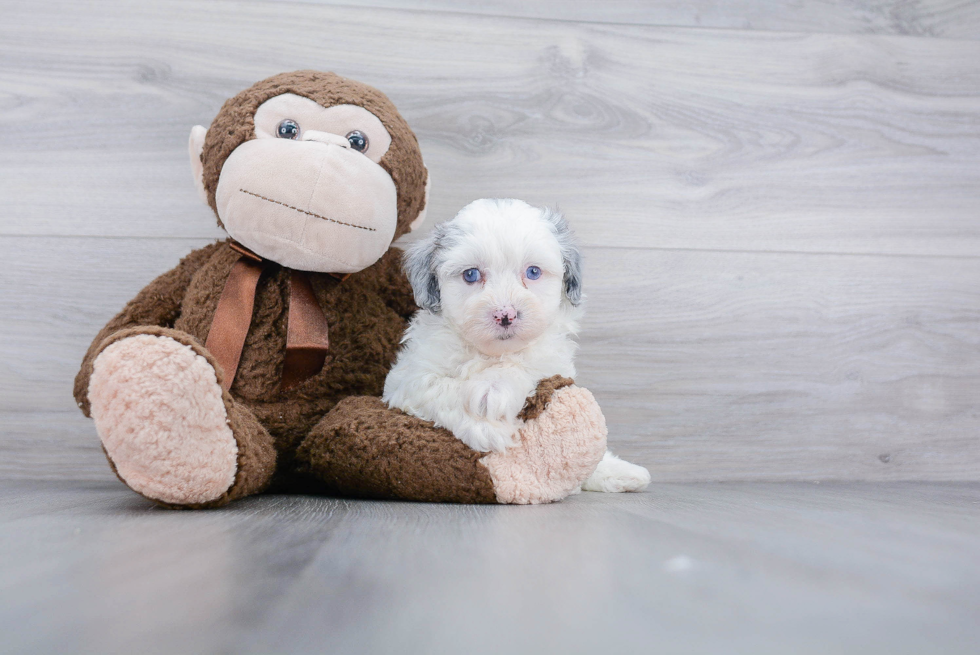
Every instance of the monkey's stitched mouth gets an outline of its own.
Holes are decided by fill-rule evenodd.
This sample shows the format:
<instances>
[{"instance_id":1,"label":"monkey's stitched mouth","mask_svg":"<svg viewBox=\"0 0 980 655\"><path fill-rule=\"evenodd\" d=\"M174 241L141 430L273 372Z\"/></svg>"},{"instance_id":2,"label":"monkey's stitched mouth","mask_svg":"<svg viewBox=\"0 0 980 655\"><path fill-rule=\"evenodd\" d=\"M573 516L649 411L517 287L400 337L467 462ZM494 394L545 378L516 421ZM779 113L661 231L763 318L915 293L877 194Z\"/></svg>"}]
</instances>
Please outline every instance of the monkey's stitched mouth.
<instances>
[{"instance_id":1,"label":"monkey's stitched mouth","mask_svg":"<svg viewBox=\"0 0 980 655\"><path fill-rule=\"evenodd\" d=\"M324 220L349 227L370 231L378 231L374 228L372 228L340 221L289 205L283 202L275 200L241 188L238 190L243 193L263 200L272 203L280 205L298 212Z\"/></svg>"}]
</instances>

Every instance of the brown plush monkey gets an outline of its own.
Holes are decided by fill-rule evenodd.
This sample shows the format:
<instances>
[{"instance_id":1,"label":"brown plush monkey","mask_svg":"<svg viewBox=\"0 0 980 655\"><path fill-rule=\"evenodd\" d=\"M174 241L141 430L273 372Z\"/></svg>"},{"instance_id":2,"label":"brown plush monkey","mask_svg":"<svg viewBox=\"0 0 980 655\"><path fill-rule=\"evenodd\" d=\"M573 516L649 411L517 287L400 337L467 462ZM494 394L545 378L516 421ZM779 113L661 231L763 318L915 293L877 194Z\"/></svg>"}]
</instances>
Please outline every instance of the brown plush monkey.
<instances>
[{"instance_id":1,"label":"brown plush monkey","mask_svg":"<svg viewBox=\"0 0 980 655\"><path fill-rule=\"evenodd\" d=\"M432 501L529 503L556 501L571 492L593 471L605 449L605 424L591 394L558 377L543 381L523 412L525 426L515 447L490 455L471 450L445 430L386 407L378 399L407 321L416 308L392 241L422 222L427 196L427 175L415 136L387 97L369 86L328 73L301 71L269 77L226 102L208 130L195 126L189 143L197 187L232 238L198 249L142 290L96 337L75 380L74 396L83 412L92 417L113 471L135 492L170 507L213 508L240 497L273 489Z\"/></svg>"}]
</instances>

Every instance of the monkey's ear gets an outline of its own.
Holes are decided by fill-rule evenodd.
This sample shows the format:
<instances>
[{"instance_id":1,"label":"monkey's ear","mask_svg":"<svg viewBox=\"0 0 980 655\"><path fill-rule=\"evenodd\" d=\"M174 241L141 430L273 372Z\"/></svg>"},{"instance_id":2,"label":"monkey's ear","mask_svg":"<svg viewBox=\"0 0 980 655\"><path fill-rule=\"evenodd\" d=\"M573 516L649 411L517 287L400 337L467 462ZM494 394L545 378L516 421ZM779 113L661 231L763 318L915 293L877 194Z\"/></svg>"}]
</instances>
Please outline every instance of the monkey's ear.
<instances>
[{"instance_id":1,"label":"monkey's ear","mask_svg":"<svg viewBox=\"0 0 980 655\"><path fill-rule=\"evenodd\" d=\"M189 139L189 153L194 183L203 201L207 204L208 200L207 193L204 187L203 178L203 162L201 157L203 150L207 129L199 125L197 125L192 128Z\"/></svg>"},{"instance_id":2,"label":"monkey's ear","mask_svg":"<svg viewBox=\"0 0 980 655\"><path fill-rule=\"evenodd\" d=\"M437 314L441 311L441 294L436 269L436 253L439 246L438 229L427 238L411 244L405 252L403 266L412 287L416 304L421 308Z\"/></svg>"},{"instance_id":3,"label":"monkey's ear","mask_svg":"<svg viewBox=\"0 0 980 655\"><path fill-rule=\"evenodd\" d=\"M413 231L422 225L426 217L429 206L429 202L431 185L431 174L426 170L426 182L424 192L424 202L423 207L416 218L409 224L409 232Z\"/></svg>"}]
</instances>

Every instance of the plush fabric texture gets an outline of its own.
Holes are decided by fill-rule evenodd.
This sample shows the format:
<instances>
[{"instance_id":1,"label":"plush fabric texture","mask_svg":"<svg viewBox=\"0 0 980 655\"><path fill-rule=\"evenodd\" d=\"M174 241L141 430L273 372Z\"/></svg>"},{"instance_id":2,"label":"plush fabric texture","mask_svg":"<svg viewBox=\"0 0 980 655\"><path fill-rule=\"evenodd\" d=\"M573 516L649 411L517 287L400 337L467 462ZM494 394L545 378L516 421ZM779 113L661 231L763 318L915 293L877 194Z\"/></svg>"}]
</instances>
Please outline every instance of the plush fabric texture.
<instances>
[{"instance_id":1,"label":"plush fabric texture","mask_svg":"<svg viewBox=\"0 0 980 655\"><path fill-rule=\"evenodd\" d=\"M391 102L383 93L368 85L327 72L304 70L276 75L258 83L225 102L209 129L205 140L202 158L204 163L203 180L209 203L218 215L215 195L222 166L233 150L246 141L255 138L254 116L259 105L271 98L288 92L313 100L324 106L347 104L363 107L379 118L391 137L391 145L379 163L392 177L398 192L398 225L394 235L396 239L407 232L411 223L424 207L425 199L424 189L427 175L415 135Z\"/></svg>"},{"instance_id":2,"label":"plush fabric texture","mask_svg":"<svg viewBox=\"0 0 980 655\"><path fill-rule=\"evenodd\" d=\"M84 414L93 417L111 467L129 487L160 504L177 508L213 508L250 494L277 489L436 501L479 502L545 502L569 491L588 477L594 442L606 438L600 412L580 390L555 379L539 389L526 410L522 445L500 457L484 457L445 431L386 407L378 400L410 316L417 310L410 285L401 268L401 252L390 248L370 266L346 276L309 272L312 292L326 319L331 347L321 371L293 387L282 388L292 270L274 261L266 262L257 283L251 320L233 383L226 392L221 385L226 376L205 345L228 275L240 255L225 240L194 251L143 289L99 333L86 353L74 385L74 398ZM287 92L327 105L354 104L375 114L391 135L391 146L378 162L394 180L397 198L397 239L424 208L427 177L415 137L388 99L374 88L328 73L303 71L271 77L227 101L206 134L200 156L204 190L212 209L223 164L236 147L255 137L254 112L263 101ZM196 152L201 131L193 132L189 147ZM563 466L557 459L563 453L579 460ZM582 473L571 487L571 475Z\"/></svg>"},{"instance_id":3,"label":"plush fabric texture","mask_svg":"<svg viewBox=\"0 0 980 655\"><path fill-rule=\"evenodd\" d=\"M358 497L469 503L495 503L496 499L490 473L479 462L483 454L469 448L445 429L434 427L432 423L388 408L377 397L351 397L343 401L316 426L300 447L297 460L303 462L299 471L320 483L319 487L331 493Z\"/></svg>"},{"instance_id":4,"label":"plush fabric texture","mask_svg":"<svg viewBox=\"0 0 980 655\"><path fill-rule=\"evenodd\" d=\"M216 194L216 203L226 229L230 235L264 257L298 270L337 273L354 273L372 264L388 250L398 225L397 190L388 174L365 156L349 149L265 138L250 141L237 148L225 163Z\"/></svg>"},{"instance_id":5,"label":"plush fabric texture","mask_svg":"<svg viewBox=\"0 0 980 655\"><path fill-rule=\"evenodd\" d=\"M190 253L178 266L150 283L96 337L75 380L75 398L85 414L94 416L111 464L125 483L152 500L171 507L214 508L237 498L269 489L296 490L432 501L526 503L550 502L566 496L592 473L605 448L605 422L591 394L559 375L542 381L520 415L527 423L517 447L489 456L470 449L447 431L383 405L378 397L409 317L416 310L410 285L400 269L401 252L393 248L376 265L342 280L326 274L310 274L313 289L330 325L331 349L322 372L286 392L279 387L285 345L290 271L271 262L259 281L254 312L235 382L226 394L219 389L224 373L203 346L222 290L238 254L225 240ZM184 407L188 394L211 398L211 411L220 413L213 399L220 398L237 452L233 481L224 492L211 499L228 480L226 454L223 482L196 495L186 493L184 482L169 493L137 479L123 449L142 443L137 437L119 449L112 424L138 421L150 411L158 436L152 437L174 450L189 443L190 434L159 418L153 407ZM112 345L129 342L138 347L118 361L144 362L160 349L149 345L162 336L193 356L195 382L185 384L136 370L128 377L114 373L125 365L106 366L93 383L94 361ZM131 386L135 397L129 408L148 407L129 416L103 401ZM199 456L196 446L174 456L182 462ZM137 351L145 347L152 353L142 358ZM151 392L147 402L138 389Z\"/></svg>"},{"instance_id":6,"label":"plush fabric texture","mask_svg":"<svg viewBox=\"0 0 980 655\"><path fill-rule=\"evenodd\" d=\"M299 442L340 400L351 395L380 395L409 316L416 310L410 286L400 269L401 251L392 248L376 264L341 281L332 275L309 273L311 285L328 321L331 346L322 371L287 392L280 388L288 312L290 270L270 262L258 283L252 321L230 393L234 400L245 404L273 438L279 459L276 470L288 470ZM94 359L105 346L102 341L123 329L150 324L170 329L203 348L220 296L233 263L241 256L224 241L191 253L176 268L153 281L103 329L88 352L75 382L75 398L85 413L89 415L88 385Z\"/></svg>"},{"instance_id":7,"label":"plush fabric texture","mask_svg":"<svg viewBox=\"0 0 980 655\"><path fill-rule=\"evenodd\" d=\"M574 380L560 375L555 375L539 382L534 394L528 398L518 418L526 422L536 419L547 407L553 396L555 391L570 386L574 385Z\"/></svg>"},{"instance_id":8,"label":"plush fabric texture","mask_svg":"<svg viewBox=\"0 0 980 655\"><path fill-rule=\"evenodd\" d=\"M607 431L603 415L593 396L587 389L571 386L563 386L555 391L544 409L520 431L517 444L500 453L494 453L479 460L489 471L493 480L497 502L509 504L540 504L560 500L572 493L592 474L605 453ZM534 407L540 407L542 402L535 402Z\"/></svg>"},{"instance_id":9,"label":"plush fabric texture","mask_svg":"<svg viewBox=\"0 0 980 655\"><path fill-rule=\"evenodd\" d=\"M113 462L117 473L128 486L146 497L168 503L193 504L215 501L234 485L237 471L238 446L227 419L226 409L213 367L191 348L167 337L143 334L112 342L95 360L89 394L97 418L96 426L107 454Z\"/></svg>"},{"instance_id":10,"label":"plush fabric texture","mask_svg":"<svg viewBox=\"0 0 980 655\"><path fill-rule=\"evenodd\" d=\"M180 406L197 402L193 395L220 393L226 419L236 442L237 454L234 479L231 485L219 496L210 500L196 502L176 500L172 494L152 492L145 484L135 491L161 505L174 508L207 508L221 506L235 499L263 491L269 487L276 467L277 455L272 437L246 407L221 390L222 372L212 356L201 344L187 334L173 329L150 326L139 326L120 330L100 342L98 360L105 351L120 343L126 343L130 355L124 359L130 360L125 367L115 366L103 368L103 386L113 385L128 386L115 379L119 369L131 368L133 375L146 375L133 368L141 359L139 352L143 347L159 351L156 341L175 342L190 350L210 368L210 376L202 371L197 373L210 384L186 387L167 383L159 384L151 381L142 386L157 403L144 403L158 418L155 429L159 439L165 439L170 450L175 451L178 444L187 444L192 451L197 447L192 441L184 439L180 430L180 414L170 412L162 413L153 409L157 406ZM103 449L114 473L125 483L130 483L120 471L105 442L104 428L100 428L106 405L100 405L92 414L103 443ZM128 448L137 448L138 440L132 439L136 432L130 432ZM135 401L130 408L143 403L140 396L126 390ZM188 459L188 455L172 452L172 457ZM166 475L166 470L154 469L158 475ZM172 438L161 436L169 432L176 432ZM89 387L91 393L95 386L90 380ZM217 387L216 392L210 383L211 378ZM122 416L123 421L131 420Z\"/></svg>"},{"instance_id":11,"label":"plush fabric texture","mask_svg":"<svg viewBox=\"0 0 980 655\"><path fill-rule=\"evenodd\" d=\"M324 107L312 100L291 94L283 94L275 97L259 105L253 119L256 137L274 137L280 120L287 118L297 120L302 129L300 140L326 140L336 142L345 147L350 145L344 135L355 129L360 131L368 138L369 146L363 155L373 162L378 163L390 147L391 137L379 119L364 108L352 105L338 105Z\"/></svg>"}]
</instances>

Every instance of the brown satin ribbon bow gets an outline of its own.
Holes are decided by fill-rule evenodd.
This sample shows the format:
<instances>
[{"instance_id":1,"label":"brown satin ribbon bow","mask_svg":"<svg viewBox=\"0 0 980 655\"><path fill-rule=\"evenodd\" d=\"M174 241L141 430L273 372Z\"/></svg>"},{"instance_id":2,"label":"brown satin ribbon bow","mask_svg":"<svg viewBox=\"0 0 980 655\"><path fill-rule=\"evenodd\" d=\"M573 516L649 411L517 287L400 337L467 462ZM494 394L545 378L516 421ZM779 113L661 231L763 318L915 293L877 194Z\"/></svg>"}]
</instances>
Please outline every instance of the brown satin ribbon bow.
<instances>
[{"instance_id":1,"label":"brown satin ribbon bow","mask_svg":"<svg viewBox=\"0 0 980 655\"><path fill-rule=\"evenodd\" d=\"M230 246L242 255L233 265L219 300L205 345L224 371L223 389L230 390L237 372L244 343L251 323L257 285L267 262L263 258L237 243L230 242ZM327 320L316 298L307 274L301 271L292 270L290 276L290 292L285 353L280 387L285 390L293 387L319 372L324 365L329 345Z\"/></svg>"}]
</instances>

